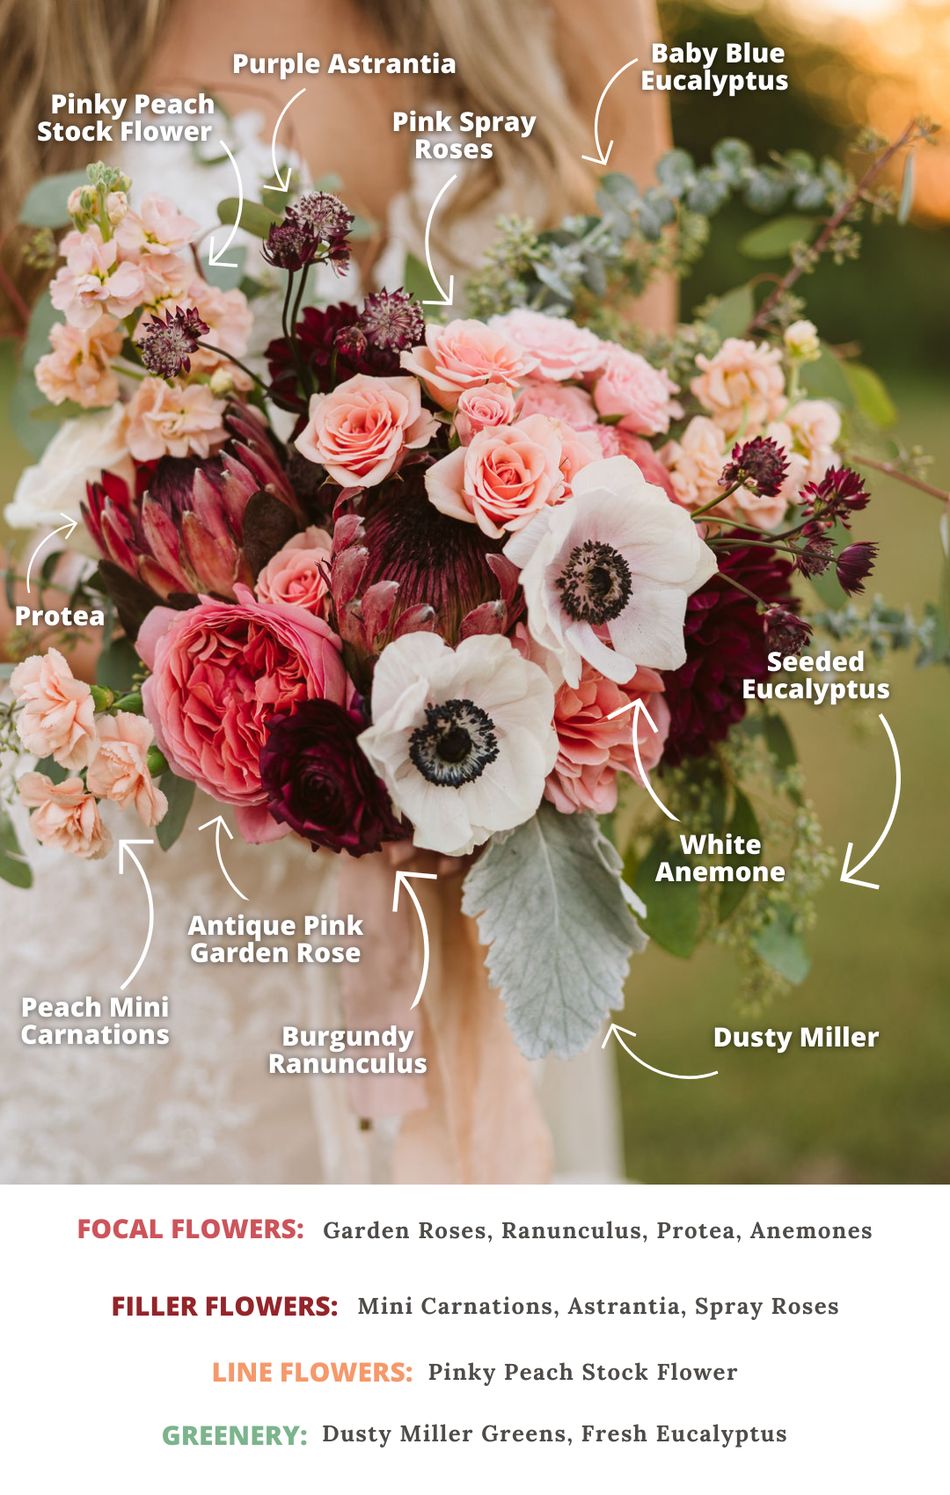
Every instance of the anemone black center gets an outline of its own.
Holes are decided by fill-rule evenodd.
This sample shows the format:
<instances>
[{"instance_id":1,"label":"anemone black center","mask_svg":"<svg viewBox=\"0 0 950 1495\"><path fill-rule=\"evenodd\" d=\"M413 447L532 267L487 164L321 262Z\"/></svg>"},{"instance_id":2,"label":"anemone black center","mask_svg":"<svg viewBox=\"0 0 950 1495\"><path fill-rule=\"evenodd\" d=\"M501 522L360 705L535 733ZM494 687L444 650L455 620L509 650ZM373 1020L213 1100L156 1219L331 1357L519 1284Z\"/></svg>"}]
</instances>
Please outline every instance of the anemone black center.
<instances>
[{"instance_id":1,"label":"anemone black center","mask_svg":"<svg viewBox=\"0 0 950 1495\"><path fill-rule=\"evenodd\" d=\"M469 699L454 699L426 707L424 724L416 728L411 735L409 745L410 760L427 781L435 785L456 787L475 781L499 754L494 722L487 713Z\"/></svg>"},{"instance_id":2,"label":"anemone black center","mask_svg":"<svg viewBox=\"0 0 950 1495\"><path fill-rule=\"evenodd\" d=\"M587 539L572 550L565 566L556 582L564 609L572 619L598 625L609 622L621 613L629 600L632 588L631 571L622 554L606 543Z\"/></svg>"}]
</instances>

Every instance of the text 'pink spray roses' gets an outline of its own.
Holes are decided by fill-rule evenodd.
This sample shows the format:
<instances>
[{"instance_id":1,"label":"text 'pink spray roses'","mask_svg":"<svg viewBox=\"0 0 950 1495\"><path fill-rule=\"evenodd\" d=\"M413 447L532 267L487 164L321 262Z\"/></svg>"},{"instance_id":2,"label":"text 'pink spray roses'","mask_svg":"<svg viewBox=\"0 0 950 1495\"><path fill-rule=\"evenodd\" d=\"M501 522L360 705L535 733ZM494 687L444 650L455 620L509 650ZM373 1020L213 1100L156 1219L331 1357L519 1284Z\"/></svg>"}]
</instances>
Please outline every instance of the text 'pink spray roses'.
<instances>
[{"instance_id":1,"label":"text 'pink spray roses'","mask_svg":"<svg viewBox=\"0 0 950 1495\"><path fill-rule=\"evenodd\" d=\"M507 639L496 635L473 635L453 649L435 634L414 633L388 644L377 662L372 689L372 726L359 736L360 746L386 785L395 805L414 825L414 845L452 856L466 856L493 834L522 824L535 813L559 748L552 722L555 691L543 670L520 656Z\"/></svg>"},{"instance_id":2,"label":"text 'pink spray roses'","mask_svg":"<svg viewBox=\"0 0 950 1495\"><path fill-rule=\"evenodd\" d=\"M556 656L568 684L578 685L584 660L620 684L630 679L640 664L655 669L676 669L685 661L684 624L687 597L716 571L716 559L687 513L669 500L663 490L648 483L631 459L617 457L590 463L575 476L573 496L561 505L544 509L505 546L504 554L520 569L531 636Z\"/></svg>"},{"instance_id":3,"label":"text 'pink spray roses'","mask_svg":"<svg viewBox=\"0 0 950 1495\"><path fill-rule=\"evenodd\" d=\"M248 841L270 840L284 832L267 812L259 762L271 715L309 699L325 699L349 707L354 693L341 661L339 639L324 622L299 608L258 603L247 588L237 586L237 604L222 604L206 597L199 606L183 611L153 608L139 634L136 647L152 673L142 689L145 712L154 727L159 745L175 770L220 801L236 806L238 829Z\"/></svg>"},{"instance_id":4,"label":"text 'pink spray roses'","mask_svg":"<svg viewBox=\"0 0 950 1495\"><path fill-rule=\"evenodd\" d=\"M424 447L438 429L436 419L422 407L420 383L409 377L375 377L357 374L328 394L314 394L310 400L308 424L295 442L297 449L308 460L323 466L334 481L345 487L372 487L382 482L395 471L407 450Z\"/></svg>"}]
</instances>

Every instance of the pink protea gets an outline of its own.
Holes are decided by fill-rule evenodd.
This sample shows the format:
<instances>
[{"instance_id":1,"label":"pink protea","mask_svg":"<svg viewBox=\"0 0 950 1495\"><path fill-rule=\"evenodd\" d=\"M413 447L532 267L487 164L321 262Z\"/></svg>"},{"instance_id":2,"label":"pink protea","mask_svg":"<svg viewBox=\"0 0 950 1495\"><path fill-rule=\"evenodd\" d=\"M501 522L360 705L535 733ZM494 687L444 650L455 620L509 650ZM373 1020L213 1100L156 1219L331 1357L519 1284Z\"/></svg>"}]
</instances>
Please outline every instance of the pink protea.
<instances>
[{"instance_id":1,"label":"pink protea","mask_svg":"<svg viewBox=\"0 0 950 1495\"><path fill-rule=\"evenodd\" d=\"M253 585L258 567L270 556L258 553L256 538L245 531L250 501L263 494L271 532L282 529L268 549L271 554L305 522L281 461L280 453L260 416L249 407L232 405L224 415L227 440L216 454L206 459L165 457L154 463L137 464L135 492L115 474L104 473L100 482L88 484L82 516L105 561L115 564L163 600L178 594L208 593L233 599L236 584Z\"/></svg>"}]
</instances>

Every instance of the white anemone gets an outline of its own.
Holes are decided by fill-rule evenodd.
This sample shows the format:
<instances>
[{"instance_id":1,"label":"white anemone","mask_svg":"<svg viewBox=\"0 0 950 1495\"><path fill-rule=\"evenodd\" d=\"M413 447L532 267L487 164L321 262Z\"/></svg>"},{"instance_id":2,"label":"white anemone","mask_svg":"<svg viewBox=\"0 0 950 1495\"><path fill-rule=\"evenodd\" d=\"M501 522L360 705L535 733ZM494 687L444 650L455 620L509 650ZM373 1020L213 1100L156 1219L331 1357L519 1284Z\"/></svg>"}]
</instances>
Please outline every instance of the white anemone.
<instances>
[{"instance_id":1,"label":"white anemone","mask_svg":"<svg viewBox=\"0 0 950 1495\"><path fill-rule=\"evenodd\" d=\"M511 829L531 818L540 803L546 778L556 760L558 745L553 723L554 690L543 670L520 656L508 640L498 635L474 635L452 649L434 633L413 633L389 643L376 664L372 692L372 726L360 734L360 746L388 787L396 807L414 824L414 845L449 855L466 856L496 832Z\"/></svg>"},{"instance_id":2,"label":"white anemone","mask_svg":"<svg viewBox=\"0 0 950 1495\"><path fill-rule=\"evenodd\" d=\"M670 501L662 489L647 482L634 462L623 456L590 463L573 479L573 496L561 505L546 508L506 545L503 553L520 569L530 632L536 641L556 655L569 685L577 685L584 660L619 684L628 681L640 665L670 671L685 663L684 624L687 598L717 570L716 558L687 512Z\"/></svg>"}]
</instances>

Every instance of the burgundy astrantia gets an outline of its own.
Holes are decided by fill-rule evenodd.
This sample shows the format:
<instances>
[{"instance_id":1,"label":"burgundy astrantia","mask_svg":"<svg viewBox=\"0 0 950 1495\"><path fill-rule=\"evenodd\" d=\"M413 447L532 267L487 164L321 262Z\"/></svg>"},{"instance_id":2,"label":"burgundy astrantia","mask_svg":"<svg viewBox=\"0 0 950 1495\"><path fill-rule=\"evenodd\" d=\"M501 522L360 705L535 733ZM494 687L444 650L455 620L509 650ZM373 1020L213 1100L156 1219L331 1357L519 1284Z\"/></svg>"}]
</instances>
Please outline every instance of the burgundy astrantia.
<instances>
[{"instance_id":1,"label":"burgundy astrantia","mask_svg":"<svg viewBox=\"0 0 950 1495\"><path fill-rule=\"evenodd\" d=\"M743 443L737 442L732 449L730 462L725 466L720 478L720 485L726 489L741 485L747 486L759 495L770 497L775 496L780 492L788 474L788 464L786 452L772 438L757 437Z\"/></svg>"},{"instance_id":2,"label":"burgundy astrantia","mask_svg":"<svg viewBox=\"0 0 950 1495\"><path fill-rule=\"evenodd\" d=\"M164 457L155 462L136 464L134 492L120 477L105 472L100 482L88 484L82 517L101 554L164 600L174 595L208 593L232 599L236 582L252 585L257 571L247 552L246 513L255 496L277 541L273 548L306 523L284 469L279 448L258 413L246 406L229 406L224 419L229 438L215 455L204 459Z\"/></svg>"},{"instance_id":3,"label":"burgundy astrantia","mask_svg":"<svg viewBox=\"0 0 950 1495\"><path fill-rule=\"evenodd\" d=\"M808 622L788 607L779 604L775 604L766 609L764 619L766 638L769 650L777 652L784 657L796 655L809 643L812 635L812 627Z\"/></svg>"},{"instance_id":4,"label":"burgundy astrantia","mask_svg":"<svg viewBox=\"0 0 950 1495\"><path fill-rule=\"evenodd\" d=\"M357 373L379 377L400 375L400 351L423 341L425 324L421 305L407 291L380 291L367 297L361 308L345 302L322 310L308 306L294 327L298 356L316 391L327 392ZM274 339L266 349L273 396L281 407L298 413L305 413L309 396L300 388L297 364L289 338Z\"/></svg>"},{"instance_id":5,"label":"burgundy astrantia","mask_svg":"<svg viewBox=\"0 0 950 1495\"><path fill-rule=\"evenodd\" d=\"M844 591L850 595L863 592L865 581L873 570L879 546L873 542L856 542L842 549L836 560L836 572L839 583Z\"/></svg>"},{"instance_id":6,"label":"burgundy astrantia","mask_svg":"<svg viewBox=\"0 0 950 1495\"><path fill-rule=\"evenodd\" d=\"M798 604L789 591L792 562L772 551L752 544L718 551L719 571L688 599L685 623L686 663L676 671L664 673L665 699L672 717L663 761L673 766L688 758L706 755L711 745L724 739L733 725L743 717L748 706L742 695L742 680L766 677L768 644L764 620L756 601L732 582L737 582L767 604L779 604L793 615Z\"/></svg>"},{"instance_id":7,"label":"burgundy astrantia","mask_svg":"<svg viewBox=\"0 0 950 1495\"><path fill-rule=\"evenodd\" d=\"M191 370L190 355L197 351L200 339L209 334L210 328L202 319L197 309L177 307L165 317L154 315L145 323L141 336L136 343L144 365L149 372L157 376L170 379Z\"/></svg>"},{"instance_id":8,"label":"burgundy astrantia","mask_svg":"<svg viewBox=\"0 0 950 1495\"><path fill-rule=\"evenodd\" d=\"M361 513L342 514L336 521L331 568L331 590L338 630L366 669L390 640L410 631L435 631L453 645L473 633L509 632L520 615L523 605L515 568L500 553L501 542L486 536L474 525L462 524L434 509L425 491L424 466L405 467L398 478L379 485Z\"/></svg>"},{"instance_id":9,"label":"burgundy astrantia","mask_svg":"<svg viewBox=\"0 0 950 1495\"><path fill-rule=\"evenodd\" d=\"M412 828L395 813L388 792L358 745L358 735L367 725L362 713L323 699L301 702L294 711L272 715L260 759L261 776L271 816L311 843L313 849L323 848L357 857L378 851L385 842L409 838Z\"/></svg>"},{"instance_id":10,"label":"burgundy astrantia","mask_svg":"<svg viewBox=\"0 0 950 1495\"><path fill-rule=\"evenodd\" d=\"M800 498L804 514L809 521L809 532L819 529L830 529L836 522L848 526L853 514L867 507L870 497L860 473L846 467L829 467L821 479L806 484L801 491Z\"/></svg>"}]
</instances>

